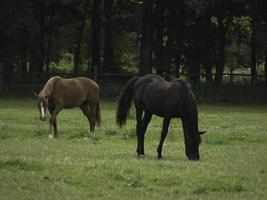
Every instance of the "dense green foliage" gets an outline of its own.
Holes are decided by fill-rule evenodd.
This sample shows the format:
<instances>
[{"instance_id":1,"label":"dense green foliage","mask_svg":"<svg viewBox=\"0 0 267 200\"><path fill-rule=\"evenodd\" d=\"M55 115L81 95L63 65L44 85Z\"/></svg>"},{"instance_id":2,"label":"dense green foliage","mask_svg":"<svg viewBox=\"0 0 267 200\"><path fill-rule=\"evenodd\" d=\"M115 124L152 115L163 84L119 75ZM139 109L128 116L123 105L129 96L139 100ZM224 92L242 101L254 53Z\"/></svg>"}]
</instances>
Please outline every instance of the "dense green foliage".
<instances>
[{"instance_id":1,"label":"dense green foliage","mask_svg":"<svg viewBox=\"0 0 267 200\"><path fill-rule=\"evenodd\" d=\"M88 124L86 120L78 109L64 110L59 116L59 138L52 140L48 138L48 123L39 121L35 101L29 98L12 98L8 97L0 99L0 199L7 199L153 199L264 199L267 194L267 162L266 158L267 148L267 127L266 118L267 110L265 106L231 106L215 105L209 106L204 104L199 106L200 129L208 132L203 136L200 150L201 156L201 161L189 161L185 158L181 124L179 119L173 120L163 150L164 160L156 160L156 148L159 141L162 119L154 117L148 129L145 143L146 157L142 159L136 159L135 148L136 144L134 132L135 126L135 119L133 109L126 127L120 130L116 127L114 118L116 105L114 100L102 100L102 127L97 129L96 138L92 138L88 130Z\"/></svg>"},{"instance_id":2,"label":"dense green foliage","mask_svg":"<svg viewBox=\"0 0 267 200\"><path fill-rule=\"evenodd\" d=\"M199 82L200 74L204 74L206 81L220 83L223 78L223 73L234 73L251 73L251 80L256 82L259 74L267 73L266 15L267 11L265 0L203 0L199 1L193 0L186 1L182 0L133 0L129 1L123 0L42 0L38 1L26 0L22 2L17 0L2 0L0 4L0 65L1 75L0 82L8 84L20 81L31 84L37 81L49 72L70 72L119 73L128 72L144 74L153 72L171 79L182 74L192 81Z\"/></svg>"}]
</instances>

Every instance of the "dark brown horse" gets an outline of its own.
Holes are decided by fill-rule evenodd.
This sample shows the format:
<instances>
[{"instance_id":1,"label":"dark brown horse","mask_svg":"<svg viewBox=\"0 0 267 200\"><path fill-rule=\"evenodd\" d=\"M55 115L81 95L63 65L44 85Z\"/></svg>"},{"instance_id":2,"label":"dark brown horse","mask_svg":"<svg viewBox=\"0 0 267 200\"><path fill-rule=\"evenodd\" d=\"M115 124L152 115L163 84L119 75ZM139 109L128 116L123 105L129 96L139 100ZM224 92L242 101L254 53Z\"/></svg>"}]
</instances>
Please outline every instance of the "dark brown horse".
<instances>
[{"instance_id":1,"label":"dark brown horse","mask_svg":"<svg viewBox=\"0 0 267 200\"><path fill-rule=\"evenodd\" d=\"M198 115L197 106L190 87L183 81L179 80L168 82L159 76L150 74L139 78L140 77L133 78L127 83L119 99L118 103L116 119L117 123L120 127L125 124L130 110L132 98L134 102L136 110L136 119L137 123L136 127L137 141L137 152L138 156L144 156L144 137L148 124L150 121L153 114L163 117L163 124L160 142L157 149L158 155L158 159L162 159L162 147L168 132L168 129L171 118L181 118L184 132L185 146L185 152L187 157L191 160L199 160L199 146L201 141L200 134L205 132L199 132L198 127Z\"/></svg>"},{"instance_id":2,"label":"dark brown horse","mask_svg":"<svg viewBox=\"0 0 267 200\"><path fill-rule=\"evenodd\" d=\"M101 120L100 116L99 95L99 87L97 83L85 77L81 77L66 79L56 76L49 79L46 83L42 90L39 94L37 103L40 114L40 119L45 121L46 117L46 110L48 109L50 113L51 117L50 122L50 132L49 137L53 137L52 132L53 127L54 129L54 136L57 137L57 125L56 118L59 112L64 108L69 108L80 107L83 113L87 118L90 124L90 131L94 132L95 124L100 125Z\"/></svg>"}]
</instances>

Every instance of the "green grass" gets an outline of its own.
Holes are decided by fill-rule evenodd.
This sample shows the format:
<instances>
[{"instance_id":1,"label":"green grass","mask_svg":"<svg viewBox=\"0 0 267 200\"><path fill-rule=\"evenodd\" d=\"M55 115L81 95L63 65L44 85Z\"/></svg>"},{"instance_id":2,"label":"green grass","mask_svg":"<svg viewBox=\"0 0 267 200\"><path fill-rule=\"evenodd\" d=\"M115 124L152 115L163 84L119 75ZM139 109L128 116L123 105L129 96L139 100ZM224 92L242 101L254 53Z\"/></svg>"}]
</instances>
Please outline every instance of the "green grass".
<instances>
[{"instance_id":1,"label":"green grass","mask_svg":"<svg viewBox=\"0 0 267 200\"><path fill-rule=\"evenodd\" d=\"M156 149L159 141L162 119L154 117L148 128L145 143L146 158L137 159L135 152L136 145L134 112L132 112L125 128L117 129L115 122L115 100L106 100L101 102L102 110L102 127L96 129L96 138L92 137L88 130L88 122L78 109L64 110L58 117L59 139L48 139L48 133L49 127L47 122L40 122L34 100L27 98L1 98L0 103L0 199L119 199L266 199L267 192L267 106L261 106L199 105L200 129L208 132L203 136L200 151L201 161L188 161L185 156L182 129L180 120L174 119L171 123L168 136L163 147L163 160L157 160Z\"/></svg>"}]
</instances>

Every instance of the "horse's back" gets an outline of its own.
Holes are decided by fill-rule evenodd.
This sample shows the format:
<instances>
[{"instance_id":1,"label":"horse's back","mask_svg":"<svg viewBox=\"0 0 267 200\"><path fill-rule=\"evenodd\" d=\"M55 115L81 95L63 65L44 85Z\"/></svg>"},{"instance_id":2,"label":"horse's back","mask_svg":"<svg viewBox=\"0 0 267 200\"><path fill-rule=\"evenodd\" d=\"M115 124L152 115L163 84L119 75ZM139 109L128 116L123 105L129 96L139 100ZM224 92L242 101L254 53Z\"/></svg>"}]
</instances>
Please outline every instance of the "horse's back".
<instances>
[{"instance_id":1,"label":"horse's back","mask_svg":"<svg viewBox=\"0 0 267 200\"><path fill-rule=\"evenodd\" d=\"M57 80L54 84L53 94L53 98L60 103L64 107L69 107L76 106L80 104L85 101L90 101L94 102L97 101L99 94L99 88L96 82L87 78L83 77L76 77L78 78L73 78L67 79L63 78L57 79Z\"/></svg>"},{"instance_id":2,"label":"horse's back","mask_svg":"<svg viewBox=\"0 0 267 200\"><path fill-rule=\"evenodd\" d=\"M70 78L68 79L62 78L59 80L57 82L55 86L58 87L60 87L60 89L68 89L68 90L73 92L76 91L83 92L81 91L95 90L99 90L99 88L98 84L94 81L88 78L84 77L77 77L75 78Z\"/></svg>"},{"instance_id":3,"label":"horse's back","mask_svg":"<svg viewBox=\"0 0 267 200\"><path fill-rule=\"evenodd\" d=\"M162 106L164 102L165 96L166 91L169 86L167 81L166 81L161 77L157 75L152 74L148 74L140 78L136 82L134 86L135 91L134 94L134 98L135 102L139 107L151 112L153 114L155 114L161 116L164 114L163 111Z\"/></svg>"},{"instance_id":4,"label":"horse's back","mask_svg":"<svg viewBox=\"0 0 267 200\"><path fill-rule=\"evenodd\" d=\"M166 82L163 78L157 75L153 74L148 74L146 75L141 77L136 81L135 86L137 87L141 85L145 85L145 86L153 82Z\"/></svg>"},{"instance_id":5,"label":"horse's back","mask_svg":"<svg viewBox=\"0 0 267 200\"><path fill-rule=\"evenodd\" d=\"M181 111L179 104L183 101L189 102L194 101L190 88L185 81L177 80L168 82L159 76L155 75L147 75L140 78L136 83L136 96L137 102L145 108L148 111L153 114L155 114L162 117L167 114L173 117L180 117Z\"/></svg>"},{"instance_id":6,"label":"horse's back","mask_svg":"<svg viewBox=\"0 0 267 200\"><path fill-rule=\"evenodd\" d=\"M99 90L99 88L98 84L94 81L88 78L84 77L76 77L78 78L73 78L73 82L74 81L80 82L81 86L82 84L84 88L85 86L85 89L90 90Z\"/></svg>"},{"instance_id":7,"label":"horse's back","mask_svg":"<svg viewBox=\"0 0 267 200\"><path fill-rule=\"evenodd\" d=\"M148 74L140 78L135 82L134 87L134 92L135 100L137 101L141 101L143 98L144 93L148 86L155 82L157 86L157 83L165 82L165 80L159 76L157 75L152 74Z\"/></svg>"}]
</instances>

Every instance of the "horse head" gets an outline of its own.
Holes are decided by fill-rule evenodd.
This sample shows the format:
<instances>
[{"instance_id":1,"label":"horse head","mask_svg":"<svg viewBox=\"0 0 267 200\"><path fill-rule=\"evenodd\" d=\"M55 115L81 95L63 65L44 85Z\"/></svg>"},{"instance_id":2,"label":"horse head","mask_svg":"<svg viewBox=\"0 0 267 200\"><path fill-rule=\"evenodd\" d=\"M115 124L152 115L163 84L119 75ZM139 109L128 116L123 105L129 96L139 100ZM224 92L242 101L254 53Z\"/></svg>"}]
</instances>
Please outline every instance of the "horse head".
<instances>
[{"instance_id":1,"label":"horse head","mask_svg":"<svg viewBox=\"0 0 267 200\"><path fill-rule=\"evenodd\" d=\"M199 150L199 146L201 143L201 135L202 135L207 131L199 131L198 124L197 108L195 103L194 103L189 110L190 111L185 112L183 117L182 118L183 127L184 131L185 147L185 153L189 160L198 160L200 159Z\"/></svg>"},{"instance_id":2,"label":"horse head","mask_svg":"<svg viewBox=\"0 0 267 200\"><path fill-rule=\"evenodd\" d=\"M36 97L37 95L37 107L39 111L40 115L40 119L43 121L45 121L47 117L46 116L46 111L48 107L48 97L50 96L43 96L35 94Z\"/></svg>"},{"instance_id":3,"label":"horse head","mask_svg":"<svg viewBox=\"0 0 267 200\"><path fill-rule=\"evenodd\" d=\"M185 152L187 157L188 157L189 160L199 160L200 156L199 155L199 146L201 142L201 137L199 136L203 134L207 132L205 131L199 131L198 134L193 134L193 137L188 137L186 136L185 142L186 152Z\"/></svg>"}]
</instances>

